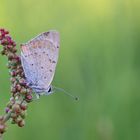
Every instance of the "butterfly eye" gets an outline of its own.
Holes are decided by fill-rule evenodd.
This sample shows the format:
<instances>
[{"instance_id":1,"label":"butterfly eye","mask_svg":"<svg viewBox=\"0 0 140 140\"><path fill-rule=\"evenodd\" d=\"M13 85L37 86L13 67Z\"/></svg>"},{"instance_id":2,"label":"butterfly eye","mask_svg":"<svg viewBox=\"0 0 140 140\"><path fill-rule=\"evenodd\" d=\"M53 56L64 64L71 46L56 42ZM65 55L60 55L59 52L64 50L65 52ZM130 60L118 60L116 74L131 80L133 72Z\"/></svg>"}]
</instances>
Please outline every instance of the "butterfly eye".
<instances>
[{"instance_id":1,"label":"butterfly eye","mask_svg":"<svg viewBox=\"0 0 140 140\"><path fill-rule=\"evenodd\" d=\"M48 91L48 93L51 93L52 91L52 87L50 87Z\"/></svg>"}]
</instances>

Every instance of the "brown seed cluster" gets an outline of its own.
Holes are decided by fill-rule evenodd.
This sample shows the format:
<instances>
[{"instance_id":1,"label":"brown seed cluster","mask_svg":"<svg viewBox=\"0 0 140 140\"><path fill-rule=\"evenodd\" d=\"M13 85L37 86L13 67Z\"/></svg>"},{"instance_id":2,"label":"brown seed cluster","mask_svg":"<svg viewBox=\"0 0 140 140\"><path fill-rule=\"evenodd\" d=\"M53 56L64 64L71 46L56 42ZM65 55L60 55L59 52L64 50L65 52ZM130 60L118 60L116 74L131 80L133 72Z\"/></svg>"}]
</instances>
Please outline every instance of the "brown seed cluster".
<instances>
[{"instance_id":1,"label":"brown seed cluster","mask_svg":"<svg viewBox=\"0 0 140 140\"><path fill-rule=\"evenodd\" d=\"M20 55L19 57L16 53L17 52L16 45L16 44L12 39L9 34L9 32L4 29L0 29L0 45L4 46L3 47L3 51L2 49L1 54L7 56L8 60L8 62L7 66L9 70L9 73L11 77L10 79L11 83L11 98L5 109L6 114L5 116L0 118L0 133L6 132L5 131L5 126L6 128L5 122L9 119L11 119L11 122L15 124L15 123L20 127L24 126L25 122L24 121L25 115L26 117L27 103L28 103L32 101L32 92L31 88L29 88L26 82L24 72L21 63Z\"/></svg>"},{"instance_id":2,"label":"brown seed cluster","mask_svg":"<svg viewBox=\"0 0 140 140\"><path fill-rule=\"evenodd\" d=\"M14 99L12 96L11 98L8 104L7 103L6 112L7 114L10 113L11 122L12 124L16 124L20 127L23 127L25 123L24 118L25 120L26 115L26 111L28 106L27 107L27 102L23 100L22 101L19 99Z\"/></svg>"},{"instance_id":3,"label":"brown seed cluster","mask_svg":"<svg viewBox=\"0 0 140 140\"><path fill-rule=\"evenodd\" d=\"M27 104L26 102L19 103L18 101L10 108L12 109L11 114L11 122L12 124L16 124L20 127L23 127L25 125L25 121L24 120L26 116Z\"/></svg>"}]
</instances>

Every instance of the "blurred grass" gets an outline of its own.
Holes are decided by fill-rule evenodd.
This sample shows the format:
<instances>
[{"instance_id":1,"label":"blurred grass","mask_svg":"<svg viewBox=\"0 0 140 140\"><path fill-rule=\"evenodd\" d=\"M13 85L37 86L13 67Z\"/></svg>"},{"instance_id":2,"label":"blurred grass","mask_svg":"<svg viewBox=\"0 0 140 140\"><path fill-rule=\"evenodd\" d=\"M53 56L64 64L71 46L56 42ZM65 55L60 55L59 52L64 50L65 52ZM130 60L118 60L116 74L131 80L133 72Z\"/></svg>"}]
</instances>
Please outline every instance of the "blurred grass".
<instances>
[{"instance_id":1,"label":"blurred grass","mask_svg":"<svg viewBox=\"0 0 140 140\"><path fill-rule=\"evenodd\" d=\"M8 131L5 135L6 140L40 139L45 140L47 139L56 140L127 140L140 139L140 112L139 108L140 104L140 90L139 86L140 80L140 59L139 55L140 51L140 42L139 38L140 34L140 20L139 16L140 10L140 1L136 0L74 0L70 1L64 0L42 0L38 1L28 0L1 0L0 5L0 26L9 29L13 37L19 44L27 41L39 33L51 29L55 29L59 31L61 36L61 47L59 60L53 84L63 88L80 97L79 102L75 102L60 93L45 97L44 96L38 101L31 103L28 110L28 116L26 120L26 126L21 129L13 125L10 125ZM9 98L10 83L9 80L8 71L5 66L6 58L0 56L0 113L3 112L4 105Z\"/></svg>"}]
</instances>

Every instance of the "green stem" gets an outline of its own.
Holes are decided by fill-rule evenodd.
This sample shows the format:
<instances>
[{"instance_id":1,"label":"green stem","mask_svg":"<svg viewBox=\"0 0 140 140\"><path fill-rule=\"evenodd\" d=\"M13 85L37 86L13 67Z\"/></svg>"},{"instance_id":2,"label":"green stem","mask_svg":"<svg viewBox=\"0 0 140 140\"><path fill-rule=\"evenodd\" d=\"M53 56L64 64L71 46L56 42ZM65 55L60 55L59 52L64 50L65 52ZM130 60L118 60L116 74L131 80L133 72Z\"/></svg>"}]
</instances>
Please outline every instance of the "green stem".
<instances>
[{"instance_id":1,"label":"green stem","mask_svg":"<svg viewBox=\"0 0 140 140\"><path fill-rule=\"evenodd\" d=\"M3 121L4 123L9 120L11 115L11 110L9 113L4 116L4 120Z\"/></svg>"}]
</instances>

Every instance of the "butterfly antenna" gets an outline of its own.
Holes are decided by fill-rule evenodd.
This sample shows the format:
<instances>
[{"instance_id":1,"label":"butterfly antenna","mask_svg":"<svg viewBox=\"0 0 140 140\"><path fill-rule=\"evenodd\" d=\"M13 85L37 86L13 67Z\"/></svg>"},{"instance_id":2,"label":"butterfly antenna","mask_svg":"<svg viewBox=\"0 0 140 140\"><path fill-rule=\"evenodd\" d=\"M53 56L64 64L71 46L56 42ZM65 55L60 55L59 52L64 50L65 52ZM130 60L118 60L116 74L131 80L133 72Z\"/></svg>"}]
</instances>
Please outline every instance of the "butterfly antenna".
<instances>
[{"instance_id":1,"label":"butterfly antenna","mask_svg":"<svg viewBox=\"0 0 140 140\"><path fill-rule=\"evenodd\" d=\"M72 95L63 89L58 87L53 86L54 90L57 90L62 92L66 94L64 95L67 95L77 101L80 99L76 96Z\"/></svg>"}]
</instances>

